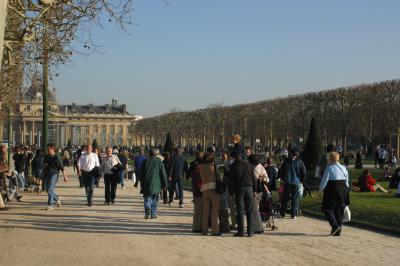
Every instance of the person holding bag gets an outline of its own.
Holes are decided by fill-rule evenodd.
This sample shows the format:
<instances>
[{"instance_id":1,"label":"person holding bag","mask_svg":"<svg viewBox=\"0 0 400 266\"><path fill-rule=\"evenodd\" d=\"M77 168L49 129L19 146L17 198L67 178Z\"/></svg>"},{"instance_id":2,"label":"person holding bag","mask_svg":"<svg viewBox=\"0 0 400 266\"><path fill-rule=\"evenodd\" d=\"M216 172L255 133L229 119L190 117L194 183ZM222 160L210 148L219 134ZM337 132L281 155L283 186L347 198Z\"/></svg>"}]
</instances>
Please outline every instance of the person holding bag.
<instances>
[{"instance_id":1,"label":"person holding bag","mask_svg":"<svg viewBox=\"0 0 400 266\"><path fill-rule=\"evenodd\" d=\"M100 168L101 174L102 172L104 176L105 190L105 200L104 205L110 205L115 203L116 193L118 181L118 170L120 169L121 163L119 159L116 155L113 155L113 151L111 147L106 147L106 156L102 160Z\"/></svg>"},{"instance_id":2,"label":"person holding bag","mask_svg":"<svg viewBox=\"0 0 400 266\"><path fill-rule=\"evenodd\" d=\"M322 204L322 211L327 219L331 227L331 236L339 236L341 235L344 212L345 208L350 205L349 194L350 189L349 186L349 175L347 170L344 166L339 163L340 155L336 152L330 152L328 155L329 164L325 171L320 184L319 190L324 192Z\"/></svg>"}]
</instances>

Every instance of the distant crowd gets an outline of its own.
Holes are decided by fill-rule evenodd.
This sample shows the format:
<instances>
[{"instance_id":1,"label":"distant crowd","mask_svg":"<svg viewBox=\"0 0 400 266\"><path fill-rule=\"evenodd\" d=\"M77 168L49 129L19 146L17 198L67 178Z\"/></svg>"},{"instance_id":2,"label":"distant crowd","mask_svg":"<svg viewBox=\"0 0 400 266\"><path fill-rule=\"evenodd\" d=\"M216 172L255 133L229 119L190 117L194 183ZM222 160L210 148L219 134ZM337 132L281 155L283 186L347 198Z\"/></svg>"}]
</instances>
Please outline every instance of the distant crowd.
<instances>
[{"instance_id":1,"label":"distant crowd","mask_svg":"<svg viewBox=\"0 0 400 266\"><path fill-rule=\"evenodd\" d=\"M298 200L307 195L314 197L307 181L307 170L301 158L301 152L296 149L282 150L280 158L269 156L259 155L250 147L242 146L240 135L234 135L230 151L217 152L215 145L203 150L202 146L187 152L193 153L194 158L188 157L184 150L179 148L161 152L159 148L137 149L122 147L107 147L103 149L89 145L59 149L52 144L48 145L46 153L36 147L20 146L13 149L14 169L9 166L6 159L7 150L5 146L1 146L0 161L1 208L5 207L3 201L22 200L23 192L32 191L39 193L46 191L48 195L46 210L50 211L62 205L62 200L55 190L61 173L65 182L69 182L64 166L72 166L78 175L80 187L85 189L87 207L92 207L94 189L99 188L102 176L104 184L104 205L117 204L117 187L126 188L128 177L132 180L135 187L139 187L144 199L144 219L157 219L159 201L172 207L177 200L179 208L184 208L184 188L185 178L190 181L194 208L192 229L194 233L208 234L210 227L212 235L217 236L235 231L234 236L240 237L263 233L266 228L276 229L274 217L284 218L288 212L291 219L296 219L301 213ZM371 192L380 191L386 193L390 193L374 179L367 168L356 182L351 183L347 165L340 164L340 151L335 145L328 145L315 174L320 180L319 190L324 192L322 209L331 227L330 236L341 236L343 221L350 203L350 191ZM383 149L377 147L377 162L382 168L387 165L382 180L388 180L390 189L398 190L395 195L400 196L400 167L392 174L391 170L396 162ZM244 217L246 217L247 229L245 233Z\"/></svg>"}]
</instances>

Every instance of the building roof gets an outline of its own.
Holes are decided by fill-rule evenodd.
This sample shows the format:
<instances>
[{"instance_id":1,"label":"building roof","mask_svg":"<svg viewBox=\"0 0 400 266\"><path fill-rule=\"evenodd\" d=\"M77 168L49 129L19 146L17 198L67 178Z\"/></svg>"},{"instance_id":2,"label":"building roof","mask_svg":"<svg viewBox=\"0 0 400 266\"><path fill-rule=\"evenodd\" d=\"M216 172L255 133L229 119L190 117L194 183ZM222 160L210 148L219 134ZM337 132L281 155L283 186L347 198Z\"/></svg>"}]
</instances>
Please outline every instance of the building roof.
<instances>
[{"instance_id":1,"label":"building roof","mask_svg":"<svg viewBox=\"0 0 400 266\"><path fill-rule=\"evenodd\" d=\"M77 105L73 103L69 105L59 105L59 113L62 114L109 114L128 115L132 115L128 112L127 111L126 104L118 105L112 105L108 104L104 105L95 105L91 104L83 105Z\"/></svg>"}]
</instances>

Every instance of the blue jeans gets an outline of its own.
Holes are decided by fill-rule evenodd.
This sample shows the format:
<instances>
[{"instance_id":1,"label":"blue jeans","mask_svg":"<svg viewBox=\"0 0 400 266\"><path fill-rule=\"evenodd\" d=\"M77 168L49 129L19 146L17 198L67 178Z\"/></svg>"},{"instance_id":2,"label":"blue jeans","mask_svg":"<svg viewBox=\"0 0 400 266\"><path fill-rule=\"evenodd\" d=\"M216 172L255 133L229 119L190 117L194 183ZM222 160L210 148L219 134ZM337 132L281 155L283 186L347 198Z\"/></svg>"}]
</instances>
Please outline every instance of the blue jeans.
<instances>
[{"instance_id":1,"label":"blue jeans","mask_svg":"<svg viewBox=\"0 0 400 266\"><path fill-rule=\"evenodd\" d=\"M123 187L125 186L124 182L125 176L125 170L121 170L119 171L118 172L118 181L121 185Z\"/></svg>"},{"instance_id":2,"label":"blue jeans","mask_svg":"<svg viewBox=\"0 0 400 266\"><path fill-rule=\"evenodd\" d=\"M253 205L254 200L253 195L253 190L252 186L244 186L246 187L241 187L236 191L235 200L236 198L237 220L238 230L238 234L244 234L244 213L246 213L247 225L247 234L251 237L254 233L253 224L253 215L252 217L254 203Z\"/></svg>"},{"instance_id":3,"label":"blue jeans","mask_svg":"<svg viewBox=\"0 0 400 266\"><path fill-rule=\"evenodd\" d=\"M46 185L48 196L48 205L52 205L56 203L59 197L58 196L55 192L55 188L58 181L58 174L55 174L55 175L48 177L46 177Z\"/></svg>"},{"instance_id":4,"label":"blue jeans","mask_svg":"<svg viewBox=\"0 0 400 266\"><path fill-rule=\"evenodd\" d=\"M157 216L157 210L158 206L159 194L153 194L155 195L145 196L144 197L144 204L145 212L146 214L149 210L152 218L158 217Z\"/></svg>"},{"instance_id":5,"label":"blue jeans","mask_svg":"<svg viewBox=\"0 0 400 266\"><path fill-rule=\"evenodd\" d=\"M93 194L95 182L95 178L93 174L90 172L83 172L82 175L83 183L85 187L86 194L87 200L88 203L92 203Z\"/></svg>"},{"instance_id":6,"label":"blue jeans","mask_svg":"<svg viewBox=\"0 0 400 266\"><path fill-rule=\"evenodd\" d=\"M17 173L17 183L18 187L24 189L25 187L25 177L24 172L20 172L22 173Z\"/></svg>"}]
</instances>

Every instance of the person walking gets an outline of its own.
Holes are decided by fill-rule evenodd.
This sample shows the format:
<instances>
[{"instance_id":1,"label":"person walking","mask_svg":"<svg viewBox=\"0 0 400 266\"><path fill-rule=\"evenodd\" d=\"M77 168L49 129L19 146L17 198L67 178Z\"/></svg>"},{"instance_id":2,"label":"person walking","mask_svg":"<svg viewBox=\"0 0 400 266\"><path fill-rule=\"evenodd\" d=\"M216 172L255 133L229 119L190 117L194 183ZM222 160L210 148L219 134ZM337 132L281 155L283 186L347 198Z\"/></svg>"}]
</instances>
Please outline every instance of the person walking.
<instances>
[{"instance_id":1,"label":"person walking","mask_svg":"<svg viewBox=\"0 0 400 266\"><path fill-rule=\"evenodd\" d=\"M55 193L55 189L58 181L60 171L63 174L64 180L67 184L68 179L61 159L57 156L56 152L56 148L54 144L48 144L47 149L47 153L44 157L44 164L43 173L44 181L46 184L46 190L48 194L48 205L46 209L48 211L54 210L54 204L57 204L57 208L61 206L61 198Z\"/></svg>"},{"instance_id":2,"label":"person walking","mask_svg":"<svg viewBox=\"0 0 400 266\"><path fill-rule=\"evenodd\" d=\"M93 196L95 181L95 175L94 171L96 171L95 168L99 169L100 165L98 155L92 152L93 150L91 145L86 145L86 153L83 153L80 158L77 165L77 171L79 176L82 176L82 181L84 185L87 199L87 206L91 207L93 204L92 200Z\"/></svg>"},{"instance_id":3,"label":"person walking","mask_svg":"<svg viewBox=\"0 0 400 266\"><path fill-rule=\"evenodd\" d=\"M172 166L172 161L171 156L169 152L165 152L164 154L163 152L163 158L164 158L163 162L166 173L170 173ZM163 200L163 204L167 204L168 202L168 193L170 185L169 179L167 177L167 190L163 190L162 193Z\"/></svg>"},{"instance_id":4,"label":"person walking","mask_svg":"<svg viewBox=\"0 0 400 266\"><path fill-rule=\"evenodd\" d=\"M231 176L230 193L235 195L237 214L237 224L238 230L236 234L233 235L236 237L244 237L244 213L246 213L247 225L247 233L248 237L254 237L253 218L252 214L253 212L253 202L256 195L256 182L254 178L253 171L250 165L247 161L242 160L241 156L235 149L231 153L231 157L234 161L231 165L230 170Z\"/></svg>"},{"instance_id":5,"label":"person walking","mask_svg":"<svg viewBox=\"0 0 400 266\"><path fill-rule=\"evenodd\" d=\"M116 155L113 155L113 149L110 147L106 147L106 156L102 160L100 168L100 173L104 174L105 192L105 200L104 205L115 204L116 193L118 181L118 174L121 163L119 159Z\"/></svg>"},{"instance_id":6,"label":"person walking","mask_svg":"<svg viewBox=\"0 0 400 266\"><path fill-rule=\"evenodd\" d=\"M141 167L143 162L147 159L146 157L143 149L140 149L139 154L135 159L134 162L134 168L136 179L134 186L134 187L138 187L140 181L141 173Z\"/></svg>"},{"instance_id":7,"label":"person walking","mask_svg":"<svg viewBox=\"0 0 400 266\"><path fill-rule=\"evenodd\" d=\"M216 166L215 159L215 153L213 148L207 148L207 152L204 158L203 163L199 165L199 171L202 183L201 188L203 209L202 218L202 231L203 235L208 235L209 221L211 221L211 230L213 236L217 236L221 235L219 226L218 222L218 218L220 206L220 195L216 191L216 186L217 178L220 178L218 170Z\"/></svg>"},{"instance_id":8,"label":"person walking","mask_svg":"<svg viewBox=\"0 0 400 266\"><path fill-rule=\"evenodd\" d=\"M117 174L118 176L118 182L121 186L124 191L125 189L125 173L128 172L128 160L126 156L125 155L125 150L123 149L119 149L118 154L117 156L119 160L122 167L121 168L118 172Z\"/></svg>"},{"instance_id":9,"label":"person walking","mask_svg":"<svg viewBox=\"0 0 400 266\"><path fill-rule=\"evenodd\" d=\"M286 213L287 204L290 198L291 204L291 218L296 219L299 202L299 188L301 183L301 179L306 176L306 170L305 166L303 162L299 157L299 151L293 149L290 153L289 157L285 159L279 172L280 178L283 182L284 186L283 201L281 207L280 214L283 219Z\"/></svg>"},{"instance_id":10,"label":"person walking","mask_svg":"<svg viewBox=\"0 0 400 266\"><path fill-rule=\"evenodd\" d=\"M319 190L324 192L322 203L322 211L327 219L331 227L331 236L340 236L342 229L342 223L344 212L345 207L350 204L349 191L350 193L349 180L349 175L347 170L344 166L339 163L340 155L336 152L329 152L328 157L329 164L327 167L320 183Z\"/></svg>"},{"instance_id":11,"label":"person walking","mask_svg":"<svg viewBox=\"0 0 400 266\"><path fill-rule=\"evenodd\" d=\"M167 175L163 163L161 159L157 157L160 154L158 149L154 149L149 152L150 157L143 162L142 165L140 180L141 184L141 189L140 193L143 194L144 201L145 219L157 219L157 213L159 196L161 189L166 189L167 181Z\"/></svg>"},{"instance_id":12,"label":"person walking","mask_svg":"<svg viewBox=\"0 0 400 266\"><path fill-rule=\"evenodd\" d=\"M184 175L187 175L188 169L188 164L186 160L183 155L183 151L180 147L179 149L178 147L176 156L174 157L172 161L172 165L169 177L170 183L171 183L169 193L169 205L172 206L173 199L175 187L177 186L178 190L179 203L179 207L182 208L184 207L183 198L184 198L183 193L183 179Z\"/></svg>"},{"instance_id":13,"label":"person walking","mask_svg":"<svg viewBox=\"0 0 400 266\"><path fill-rule=\"evenodd\" d=\"M14 163L15 169L17 172L17 184L20 189L24 190L25 188L26 183L25 176L25 171L26 157L22 147L18 147L15 154L13 156Z\"/></svg>"}]
</instances>

